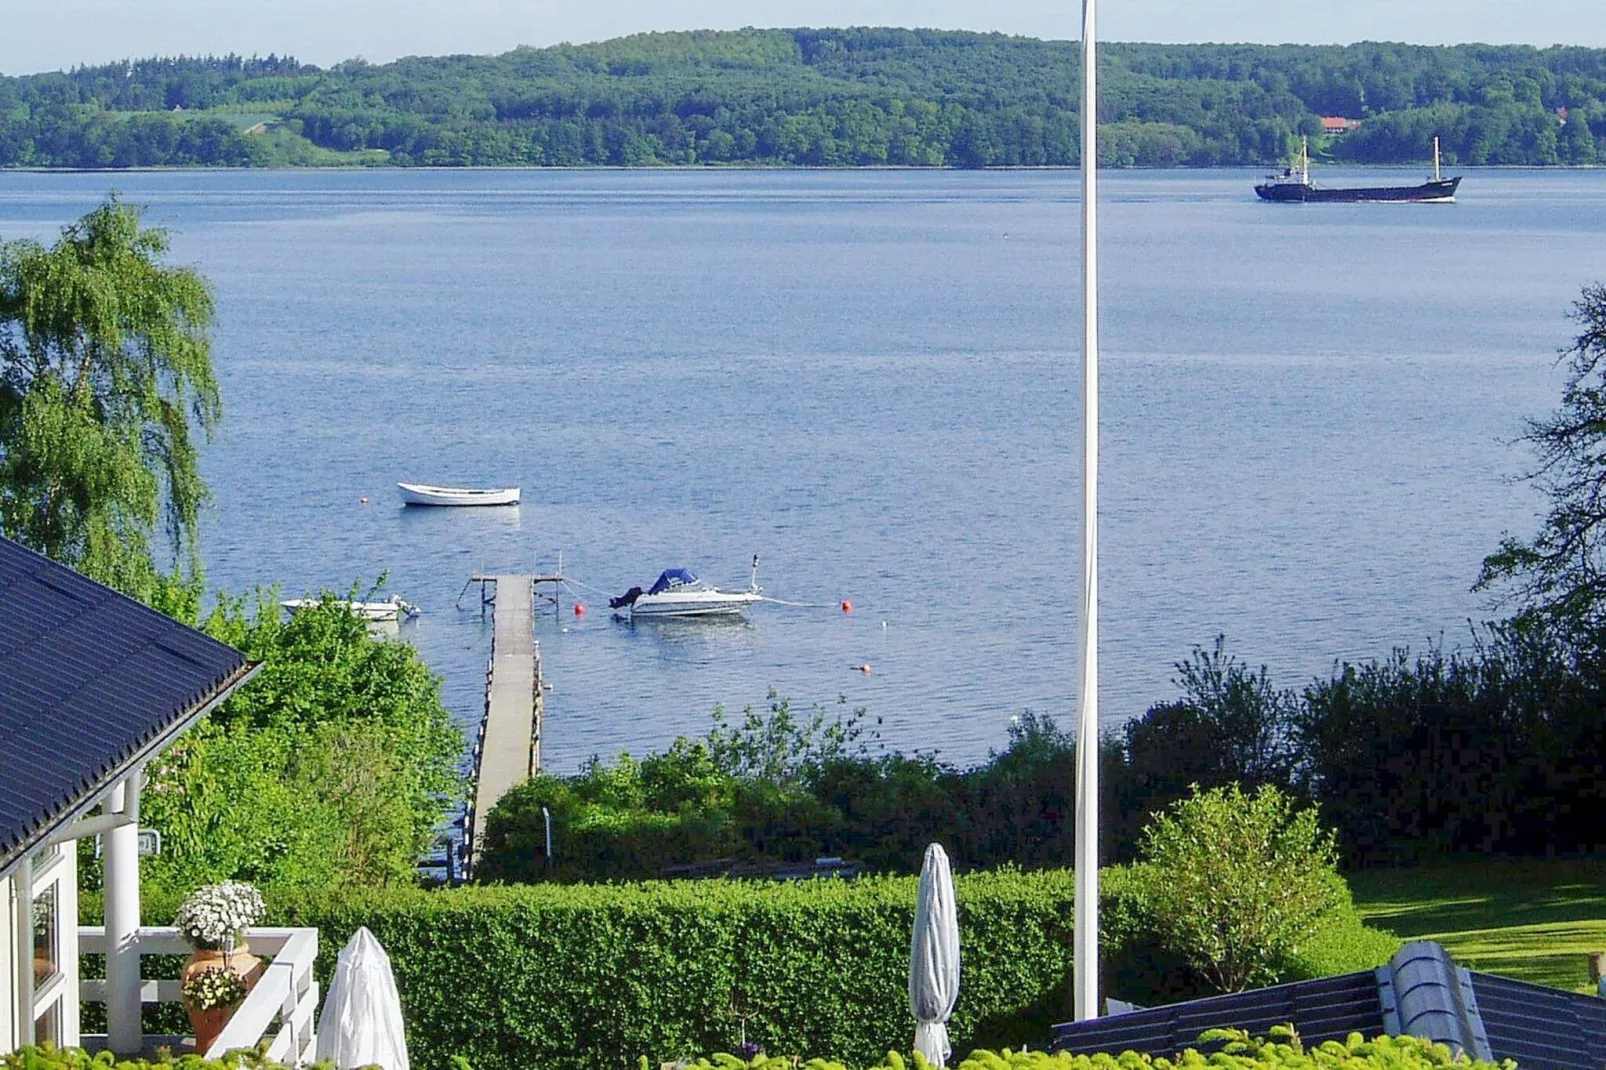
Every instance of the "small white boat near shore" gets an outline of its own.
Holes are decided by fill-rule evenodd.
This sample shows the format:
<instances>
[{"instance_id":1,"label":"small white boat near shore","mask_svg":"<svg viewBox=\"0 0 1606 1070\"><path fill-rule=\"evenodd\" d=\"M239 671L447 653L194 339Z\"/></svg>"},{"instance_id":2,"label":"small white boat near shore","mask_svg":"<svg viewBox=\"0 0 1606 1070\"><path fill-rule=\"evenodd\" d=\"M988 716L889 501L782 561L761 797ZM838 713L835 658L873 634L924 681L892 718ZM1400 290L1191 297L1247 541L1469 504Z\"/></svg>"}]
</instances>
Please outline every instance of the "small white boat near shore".
<instances>
[{"instance_id":1,"label":"small white boat near shore","mask_svg":"<svg viewBox=\"0 0 1606 1070\"><path fill-rule=\"evenodd\" d=\"M455 506L495 506L518 505L520 498L520 488L456 488L404 483L398 482L398 487L403 503L409 505L450 507Z\"/></svg>"},{"instance_id":2,"label":"small white boat near shore","mask_svg":"<svg viewBox=\"0 0 1606 1070\"><path fill-rule=\"evenodd\" d=\"M645 591L636 586L617 598L610 599L610 607L618 618L631 620L645 618L726 616L741 613L745 608L764 600L756 579L758 560L755 555L749 590L743 591L724 591L704 583L688 571L677 568L664 570L651 588Z\"/></svg>"},{"instance_id":3,"label":"small white boat near shore","mask_svg":"<svg viewBox=\"0 0 1606 1070\"><path fill-rule=\"evenodd\" d=\"M419 608L397 596L393 596L388 600L370 602L341 600L332 600L331 604L344 608L362 620L373 623L397 623L404 617L409 619L419 615ZM324 604L321 598L299 598L280 601L280 605L292 613Z\"/></svg>"}]
</instances>

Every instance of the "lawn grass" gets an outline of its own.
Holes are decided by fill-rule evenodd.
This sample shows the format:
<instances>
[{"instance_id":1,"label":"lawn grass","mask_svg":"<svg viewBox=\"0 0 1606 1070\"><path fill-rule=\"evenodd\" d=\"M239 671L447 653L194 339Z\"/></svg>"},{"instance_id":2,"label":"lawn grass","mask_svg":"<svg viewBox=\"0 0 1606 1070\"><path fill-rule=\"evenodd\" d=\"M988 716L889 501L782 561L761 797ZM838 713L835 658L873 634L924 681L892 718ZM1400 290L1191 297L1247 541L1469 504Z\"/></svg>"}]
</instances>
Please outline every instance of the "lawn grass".
<instances>
[{"instance_id":1,"label":"lawn grass","mask_svg":"<svg viewBox=\"0 0 1606 1070\"><path fill-rule=\"evenodd\" d=\"M1475 970L1575 991L1589 991L1587 952L1606 949L1606 858L1584 860L1470 861L1407 869L1360 871L1348 874L1356 904L1368 924L1408 939L1431 939L1443 944L1458 963Z\"/></svg>"}]
</instances>

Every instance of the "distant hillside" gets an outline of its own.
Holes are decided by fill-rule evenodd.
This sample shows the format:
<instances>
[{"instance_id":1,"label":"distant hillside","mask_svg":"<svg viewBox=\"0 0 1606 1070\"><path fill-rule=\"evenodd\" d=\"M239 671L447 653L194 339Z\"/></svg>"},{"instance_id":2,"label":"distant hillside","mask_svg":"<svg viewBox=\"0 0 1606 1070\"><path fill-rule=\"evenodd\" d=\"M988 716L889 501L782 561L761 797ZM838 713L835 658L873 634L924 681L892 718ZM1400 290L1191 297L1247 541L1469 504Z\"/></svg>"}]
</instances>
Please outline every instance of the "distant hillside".
<instances>
[{"instance_id":1,"label":"distant hillside","mask_svg":"<svg viewBox=\"0 0 1606 1070\"><path fill-rule=\"evenodd\" d=\"M381 66L352 60L325 71L280 57L155 59L0 80L0 165L89 168L172 165L509 165L542 166L691 164L984 166L1075 164L1077 157L1078 45L999 35L886 29L654 33L587 45L518 50L496 57L409 58ZM1110 44L1102 48L1100 161L1115 166L1272 164L1284 158L1302 133L1335 158L1369 164L1424 161L1437 132L1452 163L1549 165L1606 162L1606 49L1509 46L1299 46ZM1350 134L1324 134L1322 116L1362 120Z\"/></svg>"}]
</instances>

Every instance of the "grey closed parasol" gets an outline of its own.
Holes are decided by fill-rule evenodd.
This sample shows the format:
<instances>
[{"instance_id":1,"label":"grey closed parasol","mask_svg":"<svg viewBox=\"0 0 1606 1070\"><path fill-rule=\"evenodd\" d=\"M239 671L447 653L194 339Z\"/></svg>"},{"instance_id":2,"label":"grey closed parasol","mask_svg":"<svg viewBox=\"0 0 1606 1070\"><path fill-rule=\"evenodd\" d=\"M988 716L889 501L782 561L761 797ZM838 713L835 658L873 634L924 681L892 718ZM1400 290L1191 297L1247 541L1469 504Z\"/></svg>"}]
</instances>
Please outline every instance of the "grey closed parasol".
<instances>
[{"instance_id":1,"label":"grey closed parasol","mask_svg":"<svg viewBox=\"0 0 1606 1070\"><path fill-rule=\"evenodd\" d=\"M360 927L341 951L317 1027L316 1061L332 1063L336 1070L354 1070L359 1067L377 1066L385 1070L410 1070L399 996L387 954L368 930Z\"/></svg>"},{"instance_id":2,"label":"grey closed parasol","mask_svg":"<svg viewBox=\"0 0 1606 1070\"><path fill-rule=\"evenodd\" d=\"M960 977L960 953L955 891L948 857L940 844L931 844L924 854L913 930L909 984L910 1007L917 1022L914 1047L932 1066L944 1067L951 1052L946 1025L957 1000Z\"/></svg>"}]
</instances>

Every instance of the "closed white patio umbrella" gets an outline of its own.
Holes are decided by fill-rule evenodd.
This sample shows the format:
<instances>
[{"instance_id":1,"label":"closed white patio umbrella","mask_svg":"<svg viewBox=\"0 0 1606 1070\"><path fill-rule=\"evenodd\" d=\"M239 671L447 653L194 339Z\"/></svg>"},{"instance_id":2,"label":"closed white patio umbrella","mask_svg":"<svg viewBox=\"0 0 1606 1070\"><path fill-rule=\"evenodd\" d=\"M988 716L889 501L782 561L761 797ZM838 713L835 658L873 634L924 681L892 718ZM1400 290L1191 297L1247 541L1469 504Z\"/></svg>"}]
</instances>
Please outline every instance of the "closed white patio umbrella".
<instances>
[{"instance_id":1,"label":"closed white patio umbrella","mask_svg":"<svg viewBox=\"0 0 1606 1070\"><path fill-rule=\"evenodd\" d=\"M934 1067L944 1067L951 1052L946 1025L956 1003L960 978L960 951L955 893L948 856L938 843L927 847L923 861L913 930L909 984L910 1007L917 1023L913 1046Z\"/></svg>"},{"instance_id":2,"label":"closed white patio umbrella","mask_svg":"<svg viewBox=\"0 0 1606 1070\"><path fill-rule=\"evenodd\" d=\"M362 926L341 951L317 1026L316 1061L332 1063L338 1070L354 1070L359 1067L378 1066L386 1070L410 1070L400 1002L388 955L369 931Z\"/></svg>"}]
</instances>

